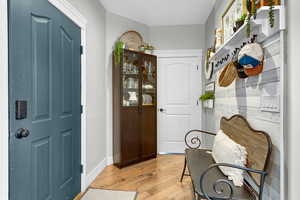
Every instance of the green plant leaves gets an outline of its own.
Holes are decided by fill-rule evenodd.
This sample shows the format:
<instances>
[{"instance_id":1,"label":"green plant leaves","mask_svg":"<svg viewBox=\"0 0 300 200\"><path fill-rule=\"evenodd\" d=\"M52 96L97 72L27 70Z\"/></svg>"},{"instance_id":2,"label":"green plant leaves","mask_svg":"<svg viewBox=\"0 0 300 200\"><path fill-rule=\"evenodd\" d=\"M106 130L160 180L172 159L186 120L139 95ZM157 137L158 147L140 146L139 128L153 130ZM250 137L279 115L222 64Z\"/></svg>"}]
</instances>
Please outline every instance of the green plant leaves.
<instances>
[{"instance_id":1,"label":"green plant leaves","mask_svg":"<svg viewBox=\"0 0 300 200\"><path fill-rule=\"evenodd\" d=\"M205 92L199 99L202 101L206 101L211 99L215 99L215 94L212 92Z\"/></svg>"}]
</instances>

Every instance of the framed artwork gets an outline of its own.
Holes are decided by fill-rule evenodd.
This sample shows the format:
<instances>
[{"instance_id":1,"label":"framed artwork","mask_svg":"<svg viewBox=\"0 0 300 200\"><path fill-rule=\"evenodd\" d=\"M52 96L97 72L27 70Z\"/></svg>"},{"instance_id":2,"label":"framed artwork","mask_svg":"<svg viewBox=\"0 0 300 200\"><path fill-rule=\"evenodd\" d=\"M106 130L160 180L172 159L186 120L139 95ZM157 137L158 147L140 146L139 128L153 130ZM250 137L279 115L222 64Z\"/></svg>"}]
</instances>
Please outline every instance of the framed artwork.
<instances>
[{"instance_id":1,"label":"framed artwork","mask_svg":"<svg viewBox=\"0 0 300 200\"><path fill-rule=\"evenodd\" d=\"M206 92L215 92L215 82L211 82L211 83L206 84L205 89Z\"/></svg>"},{"instance_id":2,"label":"framed artwork","mask_svg":"<svg viewBox=\"0 0 300 200\"><path fill-rule=\"evenodd\" d=\"M242 15L247 13L247 8L246 6L247 0L231 0L227 8L223 14L222 17L222 26L224 37L224 42L225 42L232 36L234 32L233 28L235 25L235 23Z\"/></svg>"},{"instance_id":3,"label":"framed artwork","mask_svg":"<svg viewBox=\"0 0 300 200\"><path fill-rule=\"evenodd\" d=\"M209 61L211 57L214 52L215 51L211 48L210 47L207 51L207 53L205 59L205 76L207 80L210 80L212 76L213 72L213 62L211 62Z\"/></svg>"}]
</instances>

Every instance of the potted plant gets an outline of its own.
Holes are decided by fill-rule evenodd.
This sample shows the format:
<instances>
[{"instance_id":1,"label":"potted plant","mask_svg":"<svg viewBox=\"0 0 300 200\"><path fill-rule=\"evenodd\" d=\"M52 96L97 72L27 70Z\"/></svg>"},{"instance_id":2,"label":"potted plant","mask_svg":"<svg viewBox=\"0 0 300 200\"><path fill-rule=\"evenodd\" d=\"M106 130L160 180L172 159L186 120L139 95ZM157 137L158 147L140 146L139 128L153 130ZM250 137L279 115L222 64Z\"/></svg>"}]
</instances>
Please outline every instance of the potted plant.
<instances>
[{"instance_id":1,"label":"potted plant","mask_svg":"<svg viewBox=\"0 0 300 200\"><path fill-rule=\"evenodd\" d=\"M199 99L203 102L210 100L211 100L215 99L215 95L214 92L210 91L208 91L204 93Z\"/></svg>"},{"instance_id":2,"label":"potted plant","mask_svg":"<svg viewBox=\"0 0 300 200\"><path fill-rule=\"evenodd\" d=\"M247 17L247 15L245 14L243 15L237 20L236 20L234 28L233 26L233 30L235 33L238 29L239 30L240 27L242 27Z\"/></svg>"},{"instance_id":3,"label":"potted plant","mask_svg":"<svg viewBox=\"0 0 300 200\"><path fill-rule=\"evenodd\" d=\"M145 53L150 54L152 54L155 48L153 48L155 47L149 44L145 44L144 49L145 49Z\"/></svg>"},{"instance_id":4,"label":"potted plant","mask_svg":"<svg viewBox=\"0 0 300 200\"><path fill-rule=\"evenodd\" d=\"M114 55L116 64L120 64L121 60L121 58L122 52L125 47L125 46L124 42L120 41L117 41L115 44Z\"/></svg>"},{"instance_id":5,"label":"potted plant","mask_svg":"<svg viewBox=\"0 0 300 200\"><path fill-rule=\"evenodd\" d=\"M145 45L144 44L140 46L139 49L141 52L145 52Z\"/></svg>"},{"instance_id":6,"label":"potted plant","mask_svg":"<svg viewBox=\"0 0 300 200\"><path fill-rule=\"evenodd\" d=\"M247 27L246 32L247 32L247 36L250 37L251 31L251 17L255 17L253 18L256 19L257 11L258 6L256 5L255 0L247 0L247 6L248 14L246 18L247 23ZM274 12L274 5L277 5L276 0L265 0L263 5L265 6L266 5L270 7L269 12L269 24L272 29L274 26L275 21Z\"/></svg>"}]
</instances>

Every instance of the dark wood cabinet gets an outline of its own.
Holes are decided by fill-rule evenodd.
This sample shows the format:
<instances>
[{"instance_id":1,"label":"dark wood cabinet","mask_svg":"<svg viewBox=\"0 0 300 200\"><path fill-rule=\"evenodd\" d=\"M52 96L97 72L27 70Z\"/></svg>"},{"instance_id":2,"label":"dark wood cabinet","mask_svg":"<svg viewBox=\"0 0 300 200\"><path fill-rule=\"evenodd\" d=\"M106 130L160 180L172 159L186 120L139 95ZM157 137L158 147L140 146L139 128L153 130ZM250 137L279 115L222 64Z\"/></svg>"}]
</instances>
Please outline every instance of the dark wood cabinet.
<instances>
[{"instance_id":1,"label":"dark wood cabinet","mask_svg":"<svg viewBox=\"0 0 300 200\"><path fill-rule=\"evenodd\" d=\"M128 50L124 50L118 63L113 56L113 156L114 164L119 167L122 167L156 157L157 153L157 60L156 56Z\"/></svg>"}]
</instances>

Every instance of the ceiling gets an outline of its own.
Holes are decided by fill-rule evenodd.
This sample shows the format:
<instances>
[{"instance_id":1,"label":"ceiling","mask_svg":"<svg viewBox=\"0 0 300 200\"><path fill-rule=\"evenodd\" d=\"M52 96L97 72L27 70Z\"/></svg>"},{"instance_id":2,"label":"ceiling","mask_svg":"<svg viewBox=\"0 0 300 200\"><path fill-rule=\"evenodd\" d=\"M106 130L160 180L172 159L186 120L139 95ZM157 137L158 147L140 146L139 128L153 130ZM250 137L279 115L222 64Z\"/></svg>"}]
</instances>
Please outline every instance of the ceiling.
<instances>
[{"instance_id":1,"label":"ceiling","mask_svg":"<svg viewBox=\"0 0 300 200\"><path fill-rule=\"evenodd\" d=\"M206 21L214 5L215 0L100 0L105 8L109 11L113 13L139 22L150 26L173 25L200 24L205 24Z\"/></svg>"}]
</instances>

